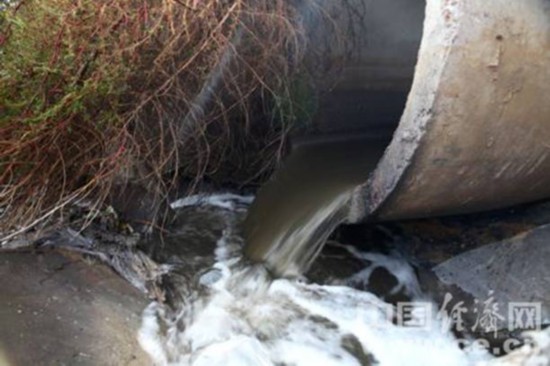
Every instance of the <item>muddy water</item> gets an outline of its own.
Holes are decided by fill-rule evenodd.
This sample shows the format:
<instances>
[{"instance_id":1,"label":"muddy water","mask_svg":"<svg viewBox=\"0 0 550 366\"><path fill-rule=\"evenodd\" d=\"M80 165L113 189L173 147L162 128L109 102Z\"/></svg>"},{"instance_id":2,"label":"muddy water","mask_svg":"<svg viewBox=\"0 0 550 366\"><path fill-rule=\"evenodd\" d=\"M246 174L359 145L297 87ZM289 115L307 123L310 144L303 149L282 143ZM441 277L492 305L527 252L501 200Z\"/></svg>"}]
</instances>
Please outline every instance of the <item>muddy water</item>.
<instances>
[{"instance_id":1,"label":"muddy water","mask_svg":"<svg viewBox=\"0 0 550 366\"><path fill-rule=\"evenodd\" d=\"M277 276L296 276L305 272L314 260L330 233L346 218L348 201L354 188L367 180L370 173L375 167L391 137L391 131L379 131L368 135L326 136L307 140L297 144L282 168L275 175L260 191L250 210L245 223L246 255L254 261L264 263L267 268Z\"/></svg>"},{"instance_id":2,"label":"muddy water","mask_svg":"<svg viewBox=\"0 0 550 366\"><path fill-rule=\"evenodd\" d=\"M400 269L394 274L398 288L406 289L412 301L423 301L413 269L409 264L403 261L360 251L346 245L338 246L361 263L370 262L355 269L347 268L348 272L330 282L311 283L306 279L272 278L263 266L249 264L242 255L244 241L240 234L241 221L247 210L249 197L222 194L199 197L188 197L173 204L182 220L167 236L163 252L166 260L162 262L172 269L162 280L174 293L166 303L153 302L144 312L142 326L138 336L140 344L153 360L155 365L169 366L202 365L208 366L343 365L358 366L378 364L388 366L408 364L413 366L442 365L470 366L487 357L485 353L462 352L445 324L436 317L430 321L434 326L428 328L398 325L395 321L398 315L394 307L371 293L347 286L347 284L368 283L374 268ZM323 272L329 272L331 268L319 268ZM171 302L179 295L182 301Z\"/></svg>"}]
</instances>

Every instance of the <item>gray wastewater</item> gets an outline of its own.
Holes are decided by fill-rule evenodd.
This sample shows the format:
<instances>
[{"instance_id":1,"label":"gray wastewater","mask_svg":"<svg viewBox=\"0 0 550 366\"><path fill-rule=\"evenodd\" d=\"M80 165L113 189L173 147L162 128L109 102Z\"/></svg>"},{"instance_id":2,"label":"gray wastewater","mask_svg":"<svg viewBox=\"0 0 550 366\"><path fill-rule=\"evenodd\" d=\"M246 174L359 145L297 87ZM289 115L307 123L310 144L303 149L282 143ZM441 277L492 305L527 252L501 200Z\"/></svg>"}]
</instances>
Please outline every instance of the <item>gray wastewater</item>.
<instances>
[{"instance_id":1,"label":"gray wastewater","mask_svg":"<svg viewBox=\"0 0 550 366\"><path fill-rule=\"evenodd\" d=\"M354 189L367 180L369 174L375 167L392 135L382 130L378 133L352 135L322 136L297 144L283 166L275 175L273 179L261 188L249 211L245 224L246 255L254 261L263 263L276 276L290 277L304 274L315 259L329 235L346 219L348 207Z\"/></svg>"},{"instance_id":2,"label":"gray wastewater","mask_svg":"<svg viewBox=\"0 0 550 366\"><path fill-rule=\"evenodd\" d=\"M416 271L410 263L398 254L373 252L367 241L360 247L326 241L335 229L347 219L351 195L356 187L367 180L392 137L402 112L411 86L422 30L425 1L366 2L373 18L373 32L366 32L364 56L374 68L350 77L370 86L365 90L338 90L321 103L328 123L322 135L295 142L291 153L272 179L260 189L256 197L229 193L207 194L183 198L171 203L177 214L176 223L151 255L168 273L163 277L164 301L152 302L144 312L139 338L140 343L157 365L409 365L500 365L485 349L472 343L462 348L451 328L452 319L436 311L426 313L426 305L438 307L430 296L422 291ZM410 315L405 321L397 305L369 289L371 275L381 269L391 274L397 283L389 291L390 295L403 295ZM364 75L385 76L380 80L393 81L381 87L371 80L365 83ZM337 251L327 262L318 260L324 246ZM395 14L402 14L404 27L391 27ZM355 136L338 135L338 131L354 131L360 126ZM394 76L392 67L386 70L387 64L399 66ZM315 26L313 33L322 32ZM415 326L423 322L430 326Z\"/></svg>"},{"instance_id":3,"label":"gray wastewater","mask_svg":"<svg viewBox=\"0 0 550 366\"><path fill-rule=\"evenodd\" d=\"M444 359L446 365L468 365L490 358L484 351L472 349L460 350L444 319L429 319L433 326L426 328L409 327L396 324L394 307L373 294L346 286L346 282L368 280L368 271L361 270L348 277L322 284L311 283L305 278L274 278L264 266L249 262L243 255L244 241L239 232L239 223L245 214L250 198L231 195L213 195L194 200L176 202L187 218L195 214L207 219L219 230L220 236L213 245L210 265L203 263L204 270L196 269L196 275L189 275L187 271L194 261L204 261L204 257L171 261L171 281L177 284L173 292L168 295L177 306L169 306L154 302L145 310L139 337L140 343L157 365L400 365L439 365ZM391 264L397 264L400 272L396 274L400 284L413 299L425 300L418 288L414 271L406 262L397 262L386 256L370 256L351 247L344 247L353 256L369 258L378 261L376 265L391 268ZM189 233L195 228L182 229L181 236L198 238L205 233Z\"/></svg>"},{"instance_id":4,"label":"gray wastewater","mask_svg":"<svg viewBox=\"0 0 550 366\"><path fill-rule=\"evenodd\" d=\"M349 257L366 264L341 276L326 276L322 282L313 283L305 275L333 231L346 217L346 207L352 190L366 179L386 143L387 136L374 134L351 139L323 138L299 144L279 172L259 193L257 198L226 193L187 197L171 203L178 212L178 229L165 237L165 247L174 251L160 260L170 269L167 278L166 303L154 302L145 310L138 340L157 365L486 365L491 365L495 359L485 350L476 346L460 347L450 328L450 320L436 312L425 313L425 305L433 302L420 289L415 271L408 262L399 257L365 251L352 246L335 244ZM396 306L369 292L352 287L353 283L367 283L375 268L384 268L396 278L398 289L406 295L410 318L403 320ZM429 326L415 326L419 322L428 322ZM322 273L331 269L320 267ZM360 156L366 159L349 159Z\"/></svg>"}]
</instances>

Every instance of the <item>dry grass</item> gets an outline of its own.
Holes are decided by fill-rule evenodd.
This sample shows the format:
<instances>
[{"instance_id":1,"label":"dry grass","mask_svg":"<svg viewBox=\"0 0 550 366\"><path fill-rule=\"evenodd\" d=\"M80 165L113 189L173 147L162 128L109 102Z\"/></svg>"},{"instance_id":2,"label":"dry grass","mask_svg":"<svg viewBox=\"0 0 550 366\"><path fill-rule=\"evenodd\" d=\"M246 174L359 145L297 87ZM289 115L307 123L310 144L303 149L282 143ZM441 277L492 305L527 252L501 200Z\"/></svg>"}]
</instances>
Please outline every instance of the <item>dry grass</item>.
<instances>
[{"instance_id":1,"label":"dry grass","mask_svg":"<svg viewBox=\"0 0 550 366\"><path fill-rule=\"evenodd\" d=\"M256 179L269 170L281 154L284 135L302 112L298 110L304 103L295 103L296 90L303 90L307 82L300 75L306 39L301 19L295 6L304 1L269 0L24 0L0 14L0 207L2 214L0 232L22 231L61 212L68 203L86 199L99 206L103 203L112 185L123 180L141 181L162 194L178 176L194 177L195 182L229 169L243 182Z\"/></svg>"}]
</instances>

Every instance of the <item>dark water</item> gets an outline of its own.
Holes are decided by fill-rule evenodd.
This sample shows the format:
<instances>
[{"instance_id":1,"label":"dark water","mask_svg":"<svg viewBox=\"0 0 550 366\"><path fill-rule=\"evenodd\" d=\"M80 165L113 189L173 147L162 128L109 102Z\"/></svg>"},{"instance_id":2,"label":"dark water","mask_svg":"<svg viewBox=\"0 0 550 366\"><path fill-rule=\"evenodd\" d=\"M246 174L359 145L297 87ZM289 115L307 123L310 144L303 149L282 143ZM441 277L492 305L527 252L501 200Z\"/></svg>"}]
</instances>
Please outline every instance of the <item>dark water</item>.
<instances>
[{"instance_id":1,"label":"dark water","mask_svg":"<svg viewBox=\"0 0 550 366\"><path fill-rule=\"evenodd\" d=\"M297 276L305 272L314 260L327 238L335 228L347 218L347 206L354 188L365 182L376 165L391 137L391 132L380 131L368 134L348 135L344 136L336 135L313 138L298 144L293 150L284 165L260 191L250 210L244 226L245 236L247 244L245 253L251 260L264 263L268 269L278 276Z\"/></svg>"}]
</instances>

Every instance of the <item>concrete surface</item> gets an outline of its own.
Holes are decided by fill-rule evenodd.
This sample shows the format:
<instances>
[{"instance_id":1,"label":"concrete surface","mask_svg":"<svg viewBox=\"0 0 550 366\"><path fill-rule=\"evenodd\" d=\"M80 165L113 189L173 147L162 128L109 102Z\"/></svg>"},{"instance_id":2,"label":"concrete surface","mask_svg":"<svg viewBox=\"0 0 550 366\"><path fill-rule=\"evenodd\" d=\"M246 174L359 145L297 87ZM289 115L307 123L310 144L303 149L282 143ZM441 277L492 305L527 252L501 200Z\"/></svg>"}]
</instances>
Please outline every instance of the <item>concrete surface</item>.
<instances>
[{"instance_id":1,"label":"concrete surface","mask_svg":"<svg viewBox=\"0 0 550 366\"><path fill-rule=\"evenodd\" d=\"M550 196L550 105L547 101L547 90L550 78L550 2L543 0L527 0L514 2L463 0L428 0L423 35L411 91L399 125L389 146L369 182L358 190L349 221L357 221L366 216L387 220L464 213L509 206Z\"/></svg>"},{"instance_id":2,"label":"concrete surface","mask_svg":"<svg viewBox=\"0 0 550 366\"><path fill-rule=\"evenodd\" d=\"M321 132L367 130L371 127L390 126L395 129L402 113L412 84L418 51L422 37L422 28L426 0L354 0L340 1L324 0L323 5L331 18L331 22L312 25L313 41L310 45L312 53L330 60L329 65L341 64L343 58L347 60L341 72L332 72L317 83L328 83L319 103L319 110L314 121L316 126ZM342 43L341 37L346 37L352 48L347 54L337 46ZM337 29L331 29L334 21Z\"/></svg>"},{"instance_id":3,"label":"concrete surface","mask_svg":"<svg viewBox=\"0 0 550 366\"><path fill-rule=\"evenodd\" d=\"M547 242L550 235L550 225L545 225L510 239L486 245L459 255L435 267L434 271L441 281L448 285L456 285L478 299L485 299L489 296L493 296L496 303L501 305L502 319L497 319L499 326L504 327L512 323L507 312L509 304L525 303L540 304L541 312L539 321L550 322L550 267L548 266L550 257L550 247Z\"/></svg>"},{"instance_id":4,"label":"concrete surface","mask_svg":"<svg viewBox=\"0 0 550 366\"><path fill-rule=\"evenodd\" d=\"M145 295L140 293L106 267L98 264L88 264L79 257L73 257L55 252L34 253L14 252L1 252L0 260L0 366L77 365L151 365L148 357L141 349L136 339L141 320L141 312L148 303Z\"/></svg>"}]
</instances>

